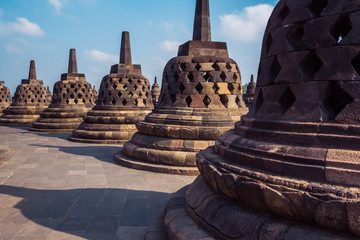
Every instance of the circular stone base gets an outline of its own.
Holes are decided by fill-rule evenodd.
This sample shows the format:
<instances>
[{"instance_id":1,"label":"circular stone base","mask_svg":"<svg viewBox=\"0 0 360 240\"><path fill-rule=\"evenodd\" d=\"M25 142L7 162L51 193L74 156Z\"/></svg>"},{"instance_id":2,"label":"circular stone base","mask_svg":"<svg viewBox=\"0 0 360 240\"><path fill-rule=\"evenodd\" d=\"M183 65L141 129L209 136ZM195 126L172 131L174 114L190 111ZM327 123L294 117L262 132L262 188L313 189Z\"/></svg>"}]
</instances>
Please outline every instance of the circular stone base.
<instances>
[{"instance_id":1,"label":"circular stone base","mask_svg":"<svg viewBox=\"0 0 360 240\"><path fill-rule=\"evenodd\" d=\"M285 220L274 216L259 212L222 196L213 191L200 176L184 191L180 194L176 194L169 202L165 210L164 221L165 230L169 239L179 240L214 239L224 239L228 240L243 239L266 240L328 240L332 239L343 240L353 240L358 239L358 237L325 229L308 224Z\"/></svg>"},{"instance_id":2,"label":"circular stone base","mask_svg":"<svg viewBox=\"0 0 360 240\"><path fill-rule=\"evenodd\" d=\"M123 154L120 152L114 155L114 161L118 163L119 165L130 168L140 170L149 171L159 173L171 174L180 175L196 176L199 175L199 171L197 167L178 167L166 165L156 164L152 164L134 160L127 157Z\"/></svg>"},{"instance_id":3,"label":"circular stone base","mask_svg":"<svg viewBox=\"0 0 360 240\"><path fill-rule=\"evenodd\" d=\"M71 134L73 131L73 129L44 129L34 128L30 128L29 131L37 132L46 133L56 133Z\"/></svg>"},{"instance_id":4,"label":"circular stone base","mask_svg":"<svg viewBox=\"0 0 360 240\"><path fill-rule=\"evenodd\" d=\"M73 137L68 138L69 142L70 141L82 143L99 144L117 144L122 145L129 140L107 140L89 139L85 139Z\"/></svg>"}]
</instances>

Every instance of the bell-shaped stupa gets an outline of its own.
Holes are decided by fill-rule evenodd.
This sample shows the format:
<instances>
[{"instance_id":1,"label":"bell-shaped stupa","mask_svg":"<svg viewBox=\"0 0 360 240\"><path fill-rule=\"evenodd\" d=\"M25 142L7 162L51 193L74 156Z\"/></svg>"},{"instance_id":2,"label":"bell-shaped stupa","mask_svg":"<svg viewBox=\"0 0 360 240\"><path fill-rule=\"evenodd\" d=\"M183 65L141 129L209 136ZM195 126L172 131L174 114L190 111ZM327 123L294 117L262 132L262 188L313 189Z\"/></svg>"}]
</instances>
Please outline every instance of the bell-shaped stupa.
<instances>
[{"instance_id":1,"label":"bell-shaped stupa","mask_svg":"<svg viewBox=\"0 0 360 240\"><path fill-rule=\"evenodd\" d=\"M4 110L8 107L9 107L12 101L12 100L9 88L6 87L4 81L0 81L0 116L2 115Z\"/></svg>"},{"instance_id":2,"label":"bell-shaped stupa","mask_svg":"<svg viewBox=\"0 0 360 240\"><path fill-rule=\"evenodd\" d=\"M155 77L154 84L153 83L151 92L152 96L152 100L155 107L156 106L159 100L160 94L160 88L157 82L157 77Z\"/></svg>"},{"instance_id":3,"label":"bell-shaped stupa","mask_svg":"<svg viewBox=\"0 0 360 240\"><path fill-rule=\"evenodd\" d=\"M78 73L76 55L75 49L70 49L68 73L61 75L61 80L55 83L53 93L52 101L49 107L47 108L40 114L41 116L37 121L32 124L31 131L46 132L70 133L79 126L87 112L94 106L94 96L91 84L86 81L84 74Z\"/></svg>"},{"instance_id":4,"label":"bell-shaped stupa","mask_svg":"<svg viewBox=\"0 0 360 240\"><path fill-rule=\"evenodd\" d=\"M146 115L150 113L153 108L153 105L151 97L150 84L147 78L142 75L141 65L132 64L129 32L122 32L122 39L119 64L113 65L110 73L103 78L99 91L99 95L96 106L88 113L83 122L74 132L70 140L80 142L111 144L122 144L130 139L136 131L135 123L144 120Z\"/></svg>"},{"instance_id":5,"label":"bell-shaped stupa","mask_svg":"<svg viewBox=\"0 0 360 240\"><path fill-rule=\"evenodd\" d=\"M187 220L188 229L197 229L195 222L208 232L201 236L219 239L253 239L272 240L315 239L319 240L332 239L360 239L360 233L360 84L360 6L358 0L280 0L273 12L265 32L254 104L249 113L231 130L216 141L216 145L201 152L197 157L197 163L202 175L187 190L184 197L179 193L178 198L171 201L183 202L183 206L170 204L165 215L165 225L169 236L184 236L184 231L179 229L180 224ZM184 215L185 204L187 213L194 221ZM193 234L197 236L198 232L194 230Z\"/></svg>"},{"instance_id":6,"label":"bell-shaped stupa","mask_svg":"<svg viewBox=\"0 0 360 240\"><path fill-rule=\"evenodd\" d=\"M245 103L247 107L250 107L253 102L256 88L256 84L254 80L254 76L252 75L251 74L251 79L249 85L248 83L246 93L243 94L243 98Z\"/></svg>"},{"instance_id":7,"label":"bell-shaped stupa","mask_svg":"<svg viewBox=\"0 0 360 240\"><path fill-rule=\"evenodd\" d=\"M51 103L52 99L52 94L50 90L49 86L47 86L47 98L49 103Z\"/></svg>"},{"instance_id":8,"label":"bell-shaped stupa","mask_svg":"<svg viewBox=\"0 0 360 240\"><path fill-rule=\"evenodd\" d=\"M39 114L49 105L46 88L43 84L43 80L36 80L36 72L34 59L30 61L29 79L23 79L20 85L18 85L15 93L13 99L12 104L6 109L3 112L4 115L0 118L0 124L3 125L28 126L40 116Z\"/></svg>"},{"instance_id":9,"label":"bell-shaped stupa","mask_svg":"<svg viewBox=\"0 0 360 240\"><path fill-rule=\"evenodd\" d=\"M198 174L195 157L198 152L213 144L218 137L233 127L235 121L240 121L240 116L248 112L242 98L242 89L240 73L238 66L228 55L227 45L223 42L211 42L209 0L203 1L197 1L194 28L193 40L180 46L178 56L170 60L165 67L163 75L161 94L159 101L152 113L148 115L144 121L137 124L138 131L129 142L125 143L122 152L115 155L115 159L119 164L139 169L165 173L194 175Z\"/></svg>"}]
</instances>

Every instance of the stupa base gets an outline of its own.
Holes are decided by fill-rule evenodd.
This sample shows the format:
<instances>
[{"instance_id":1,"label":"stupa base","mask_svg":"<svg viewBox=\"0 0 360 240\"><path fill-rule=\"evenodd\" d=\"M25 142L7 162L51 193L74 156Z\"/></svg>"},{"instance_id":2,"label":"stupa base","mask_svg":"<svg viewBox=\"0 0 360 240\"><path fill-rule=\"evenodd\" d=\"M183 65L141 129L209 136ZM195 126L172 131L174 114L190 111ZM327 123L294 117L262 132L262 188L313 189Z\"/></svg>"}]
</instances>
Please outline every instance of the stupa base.
<instances>
[{"instance_id":1,"label":"stupa base","mask_svg":"<svg viewBox=\"0 0 360 240\"><path fill-rule=\"evenodd\" d=\"M122 145L129 140L122 140L104 139L89 139L73 137L68 138L69 142L70 141L82 143L99 144L115 144Z\"/></svg>"},{"instance_id":2,"label":"stupa base","mask_svg":"<svg viewBox=\"0 0 360 240\"><path fill-rule=\"evenodd\" d=\"M163 164L159 164L147 163L145 162L132 159L126 156L121 152L119 152L114 155L114 161L118 163L119 165L130 168L138 170L148 171L158 173L170 174L179 175L195 176L199 175L199 171L197 167L188 167L172 166Z\"/></svg>"},{"instance_id":3,"label":"stupa base","mask_svg":"<svg viewBox=\"0 0 360 240\"><path fill-rule=\"evenodd\" d=\"M277 217L254 210L220 195L212 190L201 176L196 179L194 183L175 194L166 207L164 218L164 226L168 238L173 240L220 239L245 239L268 240L306 240L310 239L315 240L327 240L334 239L343 240L358 239L357 237L347 234L324 229L319 227L315 227L309 224L303 224L299 222L284 220Z\"/></svg>"},{"instance_id":4,"label":"stupa base","mask_svg":"<svg viewBox=\"0 0 360 240\"><path fill-rule=\"evenodd\" d=\"M41 115L3 115L0 119L0 125L7 126L31 126L33 122L37 120L40 116Z\"/></svg>"}]
</instances>

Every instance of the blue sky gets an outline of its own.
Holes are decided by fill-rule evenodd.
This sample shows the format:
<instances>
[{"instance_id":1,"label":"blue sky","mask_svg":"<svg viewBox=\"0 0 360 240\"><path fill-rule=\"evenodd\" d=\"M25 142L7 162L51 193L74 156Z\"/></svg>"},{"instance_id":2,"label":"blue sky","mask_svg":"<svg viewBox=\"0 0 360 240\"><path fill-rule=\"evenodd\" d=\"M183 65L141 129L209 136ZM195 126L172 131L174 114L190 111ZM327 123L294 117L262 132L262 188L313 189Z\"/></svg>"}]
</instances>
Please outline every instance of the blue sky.
<instances>
[{"instance_id":1,"label":"blue sky","mask_svg":"<svg viewBox=\"0 0 360 240\"><path fill-rule=\"evenodd\" d=\"M161 81L163 69L167 61L176 56L178 45L191 39L195 7L195 0L55 0L0 0L0 80L5 82L13 94L21 79L27 78L29 63L32 58L36 61L38 79L43 80L52 90L54 83L60 79L60 74L67 72L68 54L69 48L76 48L77 52L79 72L85 73L88 81L98 89L103 76L109 73L110 66L118 62L121 36L121 31L129 31L131 40L133 63L142 65L143 73L152 83L155 76ZM210 6L213 41L224 41L228 43L229 54L238 64L241 70L243 84L249 82L250 74L257 72L263 32L270 13L277 0L210 0Z\"/></svg>"}]
</instances>

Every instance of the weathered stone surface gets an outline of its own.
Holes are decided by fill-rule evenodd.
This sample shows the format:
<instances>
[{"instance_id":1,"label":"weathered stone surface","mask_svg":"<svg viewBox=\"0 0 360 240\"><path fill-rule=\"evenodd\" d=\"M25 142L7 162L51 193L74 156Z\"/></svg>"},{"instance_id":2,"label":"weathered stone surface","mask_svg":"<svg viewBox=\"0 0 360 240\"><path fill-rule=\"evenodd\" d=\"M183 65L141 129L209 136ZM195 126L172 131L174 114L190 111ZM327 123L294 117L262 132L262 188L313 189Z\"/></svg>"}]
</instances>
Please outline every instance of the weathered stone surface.
<instances>
[{"instance_id":1,"label":"weathered stone surface","mask_svg":"<svg viewBox=\"0 0 360 240\"><path fill-rule=\"evenodd\" d=\"M5 125L27 126L31 125L33 121L40 117L40 113L50 104L46 87L43 84L43 80L37 80L36 77L35 61L31 60L30 64L29 73L29 79L23 79L20 84L17 88L13 98L12 103L11 102L9 90L5 86L0 84L0 96L3 102L0 102L0 110L4 115L0 119L0 124ZM8 106L6 109L3 108L3 106ZM11 103L10 107L7 105Z\"/></svg>"},{"instance_id":2,"label":"weathered stone surface","mask_svg":"<svg viewBox=\"0 0 360 240\"><path fill-rule=\"evenodd\" d=\"M77 73L77 62L75 49L70 49L69 60L68 73L61 75L60 81L56 82L54 86L52 101L49 107L45 109L41 112L40 116L32 125L31 131L44 132L71 133L83 120L83 118L95 103L95 97L90 83L86 82L85 75Z\"/></svg>"},{"instance_id":3,"label":"weathered stone surface","mask_svg":"<svg viewBox=\"0 0 360 240\"><path fill-rule=\"evenodd\" d=\"M179 47L178 56L170 60L165 67L163 74L162 87L158 103L153 111L142 121L136 124L138 133L133 136L132 140L124 145L123 153L131 158L153 164L155 170L157 165L166 165L173 171L174 166L182 168L187 167L192 168L196 166L195 157L199 151L213 144L216 138L231 128L235 122L240 120L240 116L247 113L248 109L243 101L240 71L235 61L229 58L226 43L211 41L209 6L209 0L197 0L194 28L194 39L184 44ZM124 159L115 158L117 162L124 162Z\"/></svg>"},{"instance_id":4,"label":"weathered stone surface","mask_svg":"<svg viewBox=\"0 0 360 240\"><path fill-rule=\"evenodd\" d=\"M68 140L80 142L108 144L122 144L131 139L136 130L135 124L140 121L144 120L145 116L150 113L153 108L152 98L150 90L150 84L148 80L141 72L141 66L132 64L131 59L130 38L128 32L123 32L120 57L120 63L111 67L111 73L105 76L102 81L95 107L84 117L84 122L78 128L73 131L73 136Z\"/></svg>"},{"instance_id":5,"label":"weathered stone surface","mask_svg":"<svg viewBox=\"0 0 360 240\"><path fill-rule=\"evenodd\" d=\"M359 32L360 6L357 1L315 0L280 0L271 17L265 32L254 103L248 115L242 117L241 121L235 124L235 129L229 131L215 141L215 145L200 152L196 159L201 175L189 188L185 197L186 212L200 226L217 239L260 239L264 240L287 239L358 239L360 235L359 215L360 197L360 137L359 107L360 87L358 83L360 70L360 43L355 33Z\"/></svg>"},{"instance_id":6,"label":"weathered stone surface","mask_svg":"<svg viewBox=\"0 0 360 240\"><path fill-rule=\"evenodd\" d=\"M11 94L10 95L10 90L5 86L5 82L4 81L0 81L0 116L2 115L4 110L8 107L9 107L12 101Z\"/></svg>"}]
</instances>

